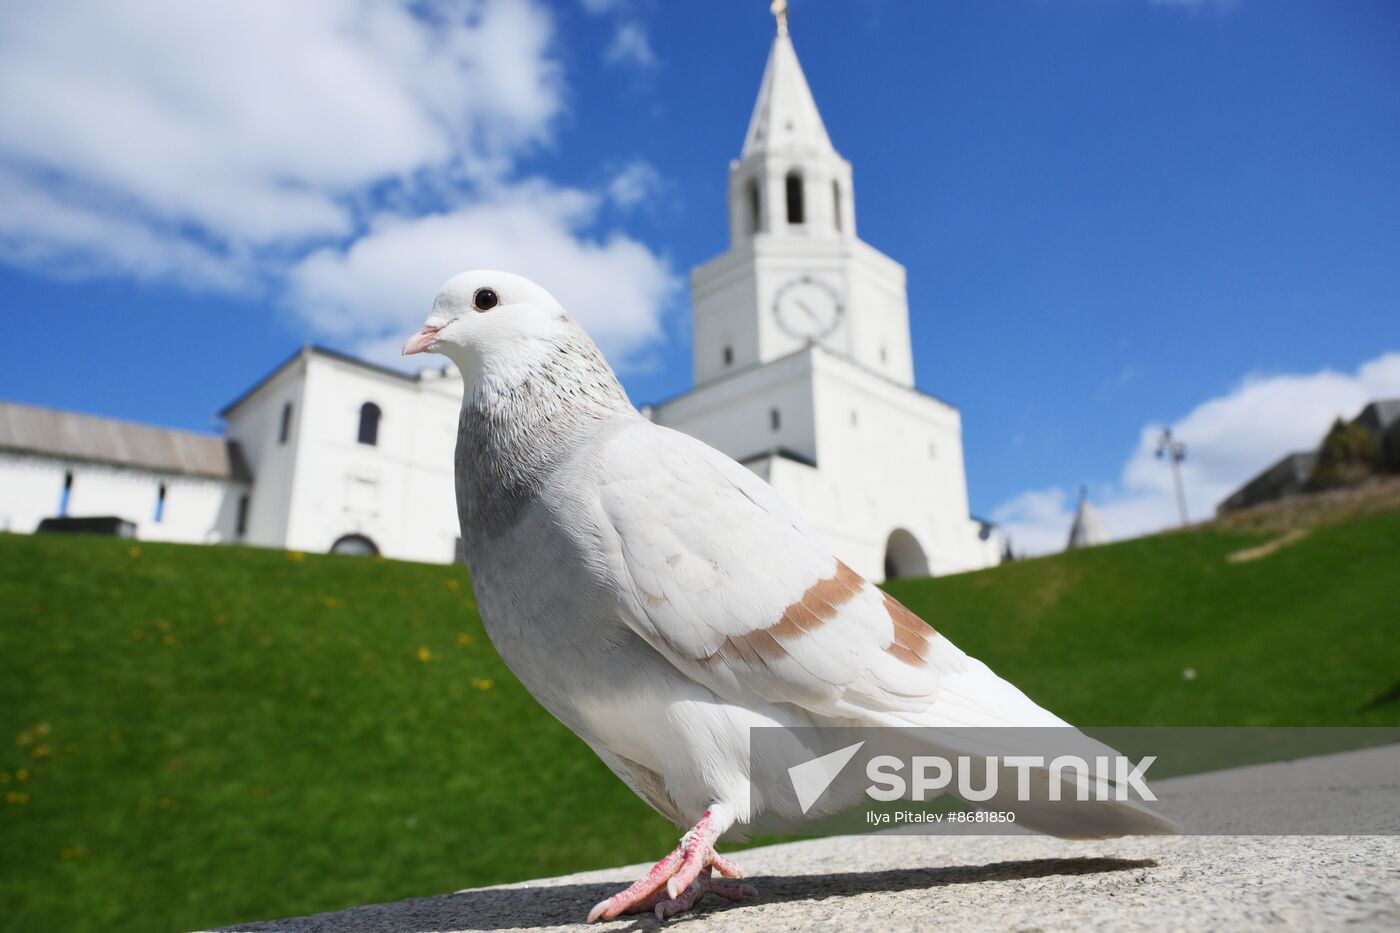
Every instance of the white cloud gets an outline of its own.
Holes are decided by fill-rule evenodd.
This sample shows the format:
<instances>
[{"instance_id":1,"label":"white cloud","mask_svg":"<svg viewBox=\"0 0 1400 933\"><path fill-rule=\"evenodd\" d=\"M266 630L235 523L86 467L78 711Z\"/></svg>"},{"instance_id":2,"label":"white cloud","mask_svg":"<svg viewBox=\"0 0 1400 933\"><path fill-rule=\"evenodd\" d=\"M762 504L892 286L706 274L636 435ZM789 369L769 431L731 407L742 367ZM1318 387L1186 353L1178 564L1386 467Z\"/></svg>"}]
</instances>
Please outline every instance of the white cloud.
<instances>
[{"instance_id":1,"label":"white cloud","mask_svg":"<svg viewBox=\"0 0 1400 933\"><path fill-rule=\"evenodd\" d=\"M559 188L543 178L514 178L519 158L547 143L566 96L550 10L535 0L295 0L129 0L52 0L7 8L0 46L0 260L66 277L113 276L176 282L186 287L279 292L320 337L378 354L420 322L439 283L467 267L495 266L520 271L554 288L613 354L635 355L660 335L660 317L678 284L667 262L637 241L596 227L602 194ZM605 187L619 207L637 202L654 182L654 169L637 162ZM644 32L627 56L648 51Z\"/></svg>"},{"instance_id":2,"label":"white cloud","mask_svg":"<svg viewBox=\"0 0 1400 933\"><path fill-rule=\"evenodd\" d=\"M1248 377L1228 394L1201 403L1171 426L1174 436L1187 444L1187 457L1181 467L1190 518L1200 520L1212 516L1216 505L1247 479L1286 454L1315 447L1335 417L1350 418L1375 398L1400 396L1400 352L1390 352L1368 362L1350 374L1327 370L1314 373ZM1161 426L1151 424L1141 430L1136 448L1122 468L1120 480L1092 497L1109 531L1117 538L1131 537L1172 526L1179 520L1169 464L1154 457ZM1018 553L1043 553L1062 549L1067 538L1074 501L1064 489L1050 488L1023 493L995 509L992 516L1010 536Z\"/></svg>"},{"instance_id":3,"label":"white cloud","mask_svg":"<svg viewBox=\"0 0 1400 933\"><path fill-rule=\"evenodd\" d=\"M646 30L638 21L626 21L618 26L612 41L604 53L604 60L609 63L625 63L650 68L658 63Z\"/></svg>"},{"instance_id":4,"label":"white cloud","mask_svg":"<svg viewBox=\"0 0 1400 933\"><path fill-rule=\"evenodd\" d=\"M562 102L558 66L548 55L552 22L533 2L474 0L429 17L410 2L249 0L190 3L179 0L135 0L118 4L54 0L8 8L0 38L0 163L13 178L44 192L74 217L143 227L147 238L202 245L211 256L345 234L353 227L355 202L371 185L407 181L420 171L448 171L475 177L497 173L519 152L545 139ZM59 254L86 234L51 220L24 231L17 222L6 225L9 240L28 239L25 248L8 247L7 256ZM120 265L129 258L116 243L104 261Z\"/></svg>"},{"instance_id":5,"label":"white cloud","mask_svg":"<svg viewBox=\"0 0 1400 933\"><path fill-rule=\"evenodd\" d=\"M393 353L426 316L438 287L453 275L472 268L498 268L520 272L550 289L617 363L625 363L662 336L661 315L680 286L668 263L635 240L616 234L599 238L588 235L601 201L597 195L538 184L496 190L484 198L449 211L416 217L381 215L373 221L368 232L347 248L326 248L313 253L291 271L290 302L323 332L355 343L357 350L382 356Z\"/></svg>"},{"instance_id":6,"label":"white cloud","mask_svg":"<svg viewBox=\"0 0 1400 933\"><path fill-rule=\"evenodd\" d=\"M635 207L655 195L662 187L662 180L658 171L650 164L639 159L629 164L610 180L607 186L608 195L619 208L628 209Z\"/></svg>"}]
</instances>

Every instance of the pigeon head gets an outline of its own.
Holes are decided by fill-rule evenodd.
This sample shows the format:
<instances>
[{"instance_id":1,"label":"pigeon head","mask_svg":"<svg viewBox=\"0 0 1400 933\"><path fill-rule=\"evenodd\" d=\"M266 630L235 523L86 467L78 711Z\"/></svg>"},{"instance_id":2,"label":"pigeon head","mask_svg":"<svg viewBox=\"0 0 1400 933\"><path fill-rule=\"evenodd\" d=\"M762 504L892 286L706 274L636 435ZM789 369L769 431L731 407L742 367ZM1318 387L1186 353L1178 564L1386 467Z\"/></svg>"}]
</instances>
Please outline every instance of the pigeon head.
<instances>
[{"instance_id":1,"label":"pigeon head","mask_svg":"<svg viewBox=\"0 0 1400 933\"><path fill-rule=\"evenodd\" d=\"M557 300L543 288L521 276L504 272L483 270L462 273L449 280L436 295L431 312L422 328L403 345L403 355L432 351L449 357L466 375L489 369L528 367L531 360L540 358L566 334L577 328Z\"/></svg>"}]
</instances>

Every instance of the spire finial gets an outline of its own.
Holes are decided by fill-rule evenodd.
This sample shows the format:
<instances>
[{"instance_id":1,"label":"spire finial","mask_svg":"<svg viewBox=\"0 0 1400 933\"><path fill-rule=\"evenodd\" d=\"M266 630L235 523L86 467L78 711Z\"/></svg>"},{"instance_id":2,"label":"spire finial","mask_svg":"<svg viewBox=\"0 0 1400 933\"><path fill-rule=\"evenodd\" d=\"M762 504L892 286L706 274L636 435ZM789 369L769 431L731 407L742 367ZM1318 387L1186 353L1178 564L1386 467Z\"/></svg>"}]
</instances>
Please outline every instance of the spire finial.
<instances>
[{"instance_id":1,"label":"spire finial","mask_svg":"<svg viewBox=\"0 0 1400 933\"><path fill-rule=\"evenodd\" d=\"M787 0L771 0L770 9L776 20L776 24L777 34L781 36L788 34L788 7Z\"/></svg>"}]
</instances>

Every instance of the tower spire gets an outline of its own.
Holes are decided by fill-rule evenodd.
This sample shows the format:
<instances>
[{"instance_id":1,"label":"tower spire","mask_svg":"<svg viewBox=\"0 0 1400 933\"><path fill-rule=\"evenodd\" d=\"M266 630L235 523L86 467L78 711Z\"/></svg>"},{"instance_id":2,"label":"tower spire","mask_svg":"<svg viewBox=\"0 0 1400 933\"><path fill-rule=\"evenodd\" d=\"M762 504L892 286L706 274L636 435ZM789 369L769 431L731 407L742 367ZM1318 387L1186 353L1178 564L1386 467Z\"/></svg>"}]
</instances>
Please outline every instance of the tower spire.
<instances>
[{"instance_id":1,"label":"tower spire","mask_svg":"<svg viewBox=\"0 0 1400 933\"><path fill-rule=\"evenodd\" d=\"M793 150L816 151L826 153L834 150L788 33L787 14L787 0L773 0L771 8L776 20L776 32L740 158L745 158L757 151Z\"/></svg>"}]
</instances>

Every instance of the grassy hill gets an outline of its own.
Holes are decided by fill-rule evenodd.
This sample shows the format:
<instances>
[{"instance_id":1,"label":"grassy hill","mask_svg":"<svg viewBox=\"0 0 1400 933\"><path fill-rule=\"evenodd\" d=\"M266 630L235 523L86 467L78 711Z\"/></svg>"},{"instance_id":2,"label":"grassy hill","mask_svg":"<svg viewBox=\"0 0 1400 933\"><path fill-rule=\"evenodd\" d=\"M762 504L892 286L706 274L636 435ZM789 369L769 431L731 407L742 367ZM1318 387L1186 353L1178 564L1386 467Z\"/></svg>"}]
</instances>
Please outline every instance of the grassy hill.
<instances>
[{"instance_id":1,"label":"grassy hill","mask_svg":"<svg viewBox=\"0 0 1400 933\"><path fill-rule=\"evenodd\" d=\"M501 663L485 637L464 569L248 549L191 547L82 538L0 535L0 894L11 929L185 930L248 919L287 915L655 857L674 841L675 831L636 800L573 736L542 713ZM1399 724L1400 512L1323 525L1279 539L1277 530L1198 529L930 581L901 581L890 588L916 612L1057 712L1083 725L1208 724Z\"/></svg>"}]
</instances>

